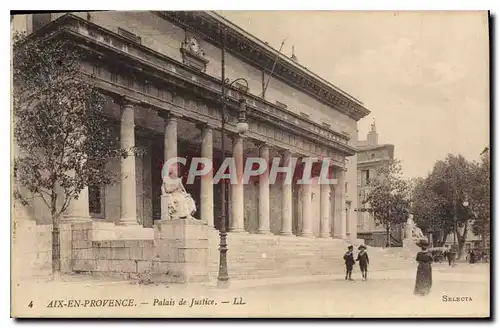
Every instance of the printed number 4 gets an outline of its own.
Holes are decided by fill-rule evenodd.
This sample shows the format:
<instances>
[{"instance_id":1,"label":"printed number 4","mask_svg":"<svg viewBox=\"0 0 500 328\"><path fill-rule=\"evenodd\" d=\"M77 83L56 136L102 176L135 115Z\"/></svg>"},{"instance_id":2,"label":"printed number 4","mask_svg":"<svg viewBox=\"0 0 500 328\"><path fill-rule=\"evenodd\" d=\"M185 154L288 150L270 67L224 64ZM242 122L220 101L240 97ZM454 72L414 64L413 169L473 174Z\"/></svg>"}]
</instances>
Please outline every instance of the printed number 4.
<instances>
[{"instance_id":1,"label":"printed number 4","mask_svg":"<svg viewBox=\"0 0 500 328\"><path fill-rule=\"evenodd\" d=\"M33 302L31 300L28 306L30 308L34 307L33 306Z\"/></svg>"}]
</instances>

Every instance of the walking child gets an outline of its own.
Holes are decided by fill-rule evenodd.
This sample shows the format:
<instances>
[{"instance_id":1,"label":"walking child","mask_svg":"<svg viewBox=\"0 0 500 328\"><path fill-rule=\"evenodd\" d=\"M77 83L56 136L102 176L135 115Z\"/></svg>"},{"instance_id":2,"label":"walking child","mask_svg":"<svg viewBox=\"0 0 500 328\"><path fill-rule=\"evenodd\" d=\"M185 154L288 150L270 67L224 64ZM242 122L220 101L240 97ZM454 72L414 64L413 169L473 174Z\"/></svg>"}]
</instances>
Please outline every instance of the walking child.
<instances>
[{"instance_id":1,"label":"walking child","mask_svg":"<svg viewBox=\"0 0 500 328\"><path fill-rule=\"evenodd\" d=\"M353 247L352 245L348 247L348 251L345 254L343 258L345 262L346 268L346 274L345 279L348 280L352 280L351 276L352 274L353 267L355 263L353 251Z\"/></svg>"},{"instance_id":2,"label":"walking child","mask_svg":"<svg viewBox=\"0 0 500 328\"><path fill-rule=\"evenodd\" d=\"M369 263L369 259L368 255L366 251L366 246L362 245L357 248L361 251L358 254L356 261L359 261L359 264L363 279L366 280L367 278L367 272Z\"/></svg>"}]
</instances>

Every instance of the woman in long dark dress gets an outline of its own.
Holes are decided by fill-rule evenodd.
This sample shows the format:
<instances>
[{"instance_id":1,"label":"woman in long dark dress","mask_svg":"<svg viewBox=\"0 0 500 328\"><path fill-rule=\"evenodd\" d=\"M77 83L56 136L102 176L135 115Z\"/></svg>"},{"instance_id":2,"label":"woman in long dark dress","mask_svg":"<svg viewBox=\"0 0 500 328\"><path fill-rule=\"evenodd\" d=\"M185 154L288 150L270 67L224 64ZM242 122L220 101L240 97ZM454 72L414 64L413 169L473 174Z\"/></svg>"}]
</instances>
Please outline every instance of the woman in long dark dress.
<instances>
[{"instance_id":1,"label":"woman in long dark dress","mask_svg":"<svg viewBox=\"0 0 500 328\"><path fill-rule=\"evenodd\" d=\"M433 258L430 252L427 251L429 244L427 241L421 241L418 245L422 250L417 254L416 259L418 263L416 279L414 294L423 296L427 295L430 291L432 286L432 264Z\"/></svg>"}]
</instances>

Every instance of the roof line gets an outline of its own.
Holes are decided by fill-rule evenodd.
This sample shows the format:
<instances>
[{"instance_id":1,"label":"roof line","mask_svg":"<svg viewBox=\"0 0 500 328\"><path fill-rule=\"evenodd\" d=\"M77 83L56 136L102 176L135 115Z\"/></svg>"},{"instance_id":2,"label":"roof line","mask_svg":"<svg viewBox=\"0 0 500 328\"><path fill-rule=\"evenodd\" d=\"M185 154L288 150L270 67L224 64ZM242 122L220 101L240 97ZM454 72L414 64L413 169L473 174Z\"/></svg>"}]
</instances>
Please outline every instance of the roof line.
<instances>
[{"instance_id":1,"label":"roof line","mask_svg":"<svg viewBox=\"0 0 500 328\"><path fill-rule=\"evenodd\" d=\"M223 16L219 14L214 11L207 11L208 14L214 18L223 21L233 29L237 31L250 39L261 46L266 48L287 62L287 63L297 67L328 86L334 90L340 93L351 100L356 102L361 105L364 105L363 102L336 86L331 83L299 63L296 62L284 55L280 53L274 48L268 44L264 42L257 37L243 29Z\"/></svg>"}]
</instances>

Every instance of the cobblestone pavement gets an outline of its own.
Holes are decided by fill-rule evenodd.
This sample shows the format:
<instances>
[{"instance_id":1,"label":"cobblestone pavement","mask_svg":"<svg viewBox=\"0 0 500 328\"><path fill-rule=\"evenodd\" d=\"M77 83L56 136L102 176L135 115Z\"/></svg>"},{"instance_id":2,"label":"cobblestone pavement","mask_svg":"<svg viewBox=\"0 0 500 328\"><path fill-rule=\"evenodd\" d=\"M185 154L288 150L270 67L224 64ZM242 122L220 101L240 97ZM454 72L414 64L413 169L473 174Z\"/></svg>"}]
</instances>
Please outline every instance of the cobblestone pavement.
<instances>
[{"instance_id":1,"label":"cobblestone pavement","mask_svg":"<svg viewBox=\"0 0 500 328\"><path fill-rule=\"evenodd\" d=\"M19 309L18 314L37 316L42 314L67 317L82 316L141 317L210 317L214 316L249 317L359 317L465 316L485 317L489 315L489 266L484 264L471 265L460 264L452 268L440 263L433 266L433 286L431 294L425 297L413 296L415 266L404 270L391 270L371 272L367 281L360 280L359 273L354 273L354 281L347 281L340 275L232 281L228 289L217 288L213 282L193 285L140 284L109 279L75 276L66 276L60 282L49 282L45 280L20 282L13 287L13 298ZM132 299L131 307L105 305L103 300ZM85 300L102 300L86 307L68 307L70 300L76 300L83 304ZM64 308L46 307L53 300L63 300ZM178 304L181 299L186 301L185 305ZM196 301L192 307L193 297Z\"/></svg>"}]
</instances>

